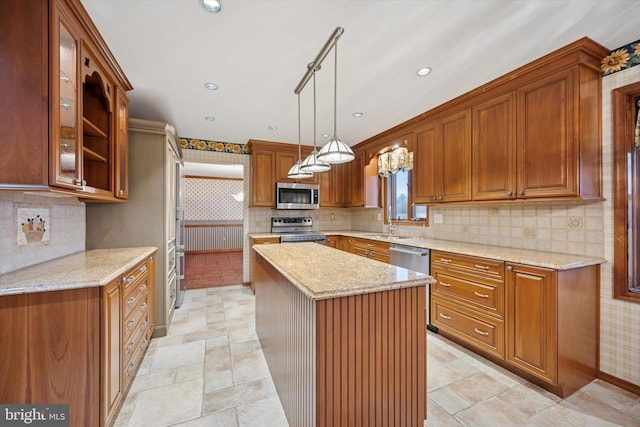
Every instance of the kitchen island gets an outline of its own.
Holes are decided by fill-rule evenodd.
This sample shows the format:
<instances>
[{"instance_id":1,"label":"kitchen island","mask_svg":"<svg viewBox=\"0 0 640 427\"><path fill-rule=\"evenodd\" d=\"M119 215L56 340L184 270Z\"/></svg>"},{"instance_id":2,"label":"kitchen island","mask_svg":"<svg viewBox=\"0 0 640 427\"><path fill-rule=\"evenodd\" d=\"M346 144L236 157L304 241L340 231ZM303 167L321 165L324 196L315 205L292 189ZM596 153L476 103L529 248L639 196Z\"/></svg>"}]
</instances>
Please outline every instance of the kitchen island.
<instances>
[{"instance_id":1,"label":"kitchen island","mask_svg":"<svg viewBox=\"0 0 640 427\"><path fill-rule=\"evenodd\" d=\"M426 416L426 285L434 282L433 277L312 243L287 243L276 245L254 245L257 256L255 270L256 328L271 374L290 425L295 426L363 425L406 426L421 426Z\"/></svg>"}]
</instances>

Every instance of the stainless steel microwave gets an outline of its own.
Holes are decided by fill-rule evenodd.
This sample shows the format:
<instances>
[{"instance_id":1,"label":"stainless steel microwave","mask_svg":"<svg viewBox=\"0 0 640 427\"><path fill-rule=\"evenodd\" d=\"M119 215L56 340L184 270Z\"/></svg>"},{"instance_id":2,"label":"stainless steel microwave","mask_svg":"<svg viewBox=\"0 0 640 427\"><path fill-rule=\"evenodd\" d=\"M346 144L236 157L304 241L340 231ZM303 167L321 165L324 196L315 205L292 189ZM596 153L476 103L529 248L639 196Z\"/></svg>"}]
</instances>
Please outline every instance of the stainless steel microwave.
<instances>
[{"instance_id":1,"label":"stainless steel microwave","mask_svg":"<svg viewBox=\"0 0 640 427\"><path fill-rule=\"evenodd\" d=\"M294 183L276 182L276 209L319 209L319 184Z\"/></svg>"}]
</instances>

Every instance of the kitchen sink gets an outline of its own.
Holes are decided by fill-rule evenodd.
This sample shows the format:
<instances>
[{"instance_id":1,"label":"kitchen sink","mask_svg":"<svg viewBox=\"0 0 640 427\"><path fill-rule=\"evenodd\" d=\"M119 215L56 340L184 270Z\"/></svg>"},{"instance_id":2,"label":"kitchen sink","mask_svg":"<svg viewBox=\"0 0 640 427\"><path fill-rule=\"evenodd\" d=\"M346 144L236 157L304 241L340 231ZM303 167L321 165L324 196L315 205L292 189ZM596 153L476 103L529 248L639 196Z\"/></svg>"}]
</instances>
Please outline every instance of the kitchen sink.
<instances>
[{"instance_id":1,"label":"kitchen sink","mask_svg":"<svg viewBox=\"0 0 640 427\"><path fill-rule=\"evenodd\" d=\"M381 235L368 235L367 237L377 238L389 240L397 240L410 239L413 237L407 236L402 236L383 234L379 234Z\"/></svg>"}]
</instances>

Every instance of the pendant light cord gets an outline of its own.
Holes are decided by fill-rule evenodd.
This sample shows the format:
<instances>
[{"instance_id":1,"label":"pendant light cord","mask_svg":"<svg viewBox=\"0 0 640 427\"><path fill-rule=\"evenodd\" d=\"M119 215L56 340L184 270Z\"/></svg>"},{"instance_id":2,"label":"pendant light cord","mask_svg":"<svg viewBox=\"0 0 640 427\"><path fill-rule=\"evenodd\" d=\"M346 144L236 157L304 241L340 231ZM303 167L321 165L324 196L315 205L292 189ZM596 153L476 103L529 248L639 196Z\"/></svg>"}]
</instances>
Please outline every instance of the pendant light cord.
<instances>
[{"instance_id":1,"label":"pendant light cord","mask_svg":"<svg viewBox=\"0 0 640 427\"><path fill-rule=\"evenodd\" d=\"M337 63L338 59L337 50L337 41L334 45L334 52L335 56L334 65L334 134L334 138L338 139L337 138L337 106Z\"/></svg>"},{"instance_id":2,"label":"pendant light cord","mask_svg":"<svg viewBox=\"0 0 640 427\"><path fill-rule=\"evenodd\" d=\"M300 101L300 93L298 93L297 96L298 117L298 163L302 162L301 155L301 121L300 114L301 116L300 110L301 112Z\"/></svg>"},{"instance_id":3,"label":"pendant light cord","mask_svg":"<svg viewBox=\"0 0 640 427\"><path fill-rule=\"evenodd\" d=\"M313 121L314 141L314 151L318 151L316 149L316 75L315 68L314 66L313 79L313 107L314 117Z\"/></svg>"}]
</instances>

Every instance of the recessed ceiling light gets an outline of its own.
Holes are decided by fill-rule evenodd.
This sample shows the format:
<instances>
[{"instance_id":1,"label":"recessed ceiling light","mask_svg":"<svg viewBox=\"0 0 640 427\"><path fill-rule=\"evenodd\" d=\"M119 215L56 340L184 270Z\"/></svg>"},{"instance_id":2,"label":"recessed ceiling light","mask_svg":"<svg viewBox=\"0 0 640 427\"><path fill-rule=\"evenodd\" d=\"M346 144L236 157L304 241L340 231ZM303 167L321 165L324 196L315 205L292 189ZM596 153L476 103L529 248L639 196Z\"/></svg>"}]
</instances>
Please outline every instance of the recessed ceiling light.
<instances>
[{"instance_id":1,"label":"recessed ceiling light","mask_svg":"<svg viewBox=\"0 0 640 427\"><path fill-rule=\"evenodd\" d=\"M361 112L355 112L351 115L354 115L352 116L358 118L363 116L363 113Z\"/></svg>"},{"instance_id":2,"label":"recessed ceiling light","mask_svg":"<svg viewBox=\"0 0 640 427\"><path fill-rule=\"evenodd\" d=\"M274 131L278 129L277 126L276 126L270 125L272 126L268 126L268 128L270 131Z\"/></svg>"},{"instance_id":3,"label":"recessed ceiling light","mask_svg":"<svg viewBox=\"0 0 640 427\"><path fill-rule=\"evenodd\" d=\"M325 133L321 135L321 136L325 138L329 138L330 135Z\"/></svg>"},{"instance_id":4,"label":"recessed ceiling light","mask_svg":"<svg viewBox=\"0 0 640 427\"><path fill-rule=\"evenodd\" d=\"M218 85L214 83L206 83L204 84L205 88L206 88L210 90L216 90L218 89Z\"/></svg>"},{"instance_id":5,"label":"recessed ceiling light","mask_svg":"<svg viewBox=\"0 0 640 427\"><path fill-rule=\"evenodd\" d=\"M431 68L427 67L422 67L417 70L417 75L420 76L425 76L431 73Z\"/></svg>"},{"instance_id":6,"label":"recessed ceiling light","mask_svg":"<svg viewBox=\"0 0 640 427\"><path fill-rule=\"evenodd\" d=\"M207 121L211 122L215 121L215 118L211 116L206 116L203 118Z\"/></svg>"},{"instance_id":7,"label":"recessed ceiling light","mask_svg":"<svg viewBox=\"0 0 640 427\"><path fill-rule=\"evenodd\" d=\"M220 12L222 8L222 4L221 0L201 0L201 1L203 8L209 12L216 13Z\"/></svg>"}]
</instances>

